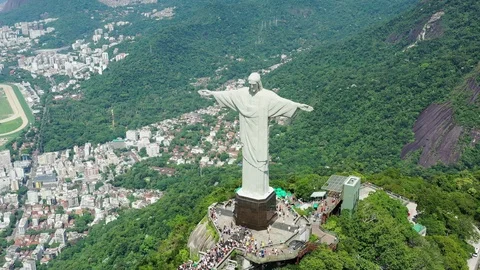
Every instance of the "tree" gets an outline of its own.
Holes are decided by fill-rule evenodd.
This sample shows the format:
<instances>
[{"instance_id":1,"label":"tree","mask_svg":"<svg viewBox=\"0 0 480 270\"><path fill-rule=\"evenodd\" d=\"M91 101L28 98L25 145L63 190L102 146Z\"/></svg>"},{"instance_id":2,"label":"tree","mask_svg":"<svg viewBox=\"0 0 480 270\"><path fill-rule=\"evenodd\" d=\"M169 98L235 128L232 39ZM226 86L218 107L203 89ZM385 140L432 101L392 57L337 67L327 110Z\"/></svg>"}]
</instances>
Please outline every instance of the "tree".
<instances>
[{"instance_id":1,"label":"tree","mask_svg":"<svg viewBox=\"0 0 480 270\"><path fill-rule=\"evenodd\" d=\"M144 147L142 148L138 151L139 156L142 157L148 157L146 150L146 148Z\"/></svg>"},{"instance_id":2,"label":"tree","mask_svg":"<svg viewBox=\"0 0 480 270\"><path fill-rule=\"evenodd\" d=\"M229 158L229 154L225 152L223 152L219 155L219 159L223 162L224 162Z\"/></svg>"},{"instance_id":3,"label":"tree","mask_svg":"<svg viewBox=\"0 0 480 270\"><path fill-rule=\"evenodd\" d=\"M25 195L27 193L28 189L26 186L20 186L18 191L17 192L18 195L21 196Z\"/></svg>"},{"instance_id":4,"label":"tree","mask_svg":"<svg viewBox=\"0 0 480 270\"><path fill-rule=\"evenodd\" d=\"M55 211L56 214L65 214L65 211L62 205L58 205Z\"/></svg>"},{"instance_id":5,"label":"tree","mask_svg":"<svg viewBox=\"0 0 480 270\"><path fill-rule=\"evenodd\" d=\"M411 225L407 219L407 209L402 205L400 201L392 199L385 193L381 191L377 191L359 203L357 210L351 215L342 213L338 223L344 236L341 240L339 250L348 252L348 254L357 254L362 258L375 263L383 268L396 269L442 269L441 265L442 261L437 260L438 257L435 252L427 252L432 247L425 241L413 230Z\"/></svg>"},{"instance_id":6,"label":"tree","mask_svg":"<svg viewBox=\"0 0 480 270\"><path fill-rule=\"evenodd\" d=\"M465 261L470 257L468 253L464 250L462 246L459 245L459 240L455 241L453 236L432 236L430 239L434 241L438 246L444 259L445 269L469 269L465 263Z\"/></svg>"},{"instance_id":7,"label":"tree","mask_svg":"<svg viewBox=\"0 0 480 270\"><path fill-rule=\"evenodd\" d=\"M99 181L99 183L98 181L95 185L95 190L97 190L104 185L104 183Z\"/></svg>"}]
</instances>

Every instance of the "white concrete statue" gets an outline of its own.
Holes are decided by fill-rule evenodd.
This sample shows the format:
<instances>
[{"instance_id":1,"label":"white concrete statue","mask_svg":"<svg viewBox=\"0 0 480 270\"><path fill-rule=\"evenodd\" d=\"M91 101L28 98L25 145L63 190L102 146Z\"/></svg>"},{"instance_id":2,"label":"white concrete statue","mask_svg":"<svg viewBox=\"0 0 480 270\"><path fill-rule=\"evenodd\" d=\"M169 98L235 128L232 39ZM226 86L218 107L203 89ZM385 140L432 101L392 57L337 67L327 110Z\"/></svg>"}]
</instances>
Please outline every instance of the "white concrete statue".
<instances>
[{"instance_id":1,"label":"white concrete statue","mask_svg":"<svg viewBox=\"0 0 480 270\"><path fill-rule=\"evenodd\" d=\"M284 116L292 118L299 109L306 111L311 111L314 109L309 105L297 103L279 96L272 91L263 88L261 82L259 73L252 73L248 78L249 86L230 91L221 91L199 90L198 92L202 97L213 96L220 105L227 107L239 112L240 124L240 136L242 144L243 163L242 168L242 186L238 193L241 196L260 200L268 197L274 189L269 186L268 153L268 121L270 117Z\"/></svg>"}]
</instances>

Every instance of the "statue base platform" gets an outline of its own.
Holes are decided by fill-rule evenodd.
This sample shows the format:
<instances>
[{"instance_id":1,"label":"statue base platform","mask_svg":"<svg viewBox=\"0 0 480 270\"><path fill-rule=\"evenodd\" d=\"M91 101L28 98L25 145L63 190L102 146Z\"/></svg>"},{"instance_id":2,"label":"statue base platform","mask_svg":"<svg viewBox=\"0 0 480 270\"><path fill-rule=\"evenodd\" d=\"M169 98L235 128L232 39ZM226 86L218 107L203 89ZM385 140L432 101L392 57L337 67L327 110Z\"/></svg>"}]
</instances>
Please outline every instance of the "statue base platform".
<instances>
[{"instance_id":1,"label":"statue base platform","mask_svg":"<svg viewBox=\"0 0 480 270\"><path fill-rule=\"evenodd\" d=\"M235 202L234 217L236 225L246 227L250 229L257 230L266 230L268 226L274 222L276 217L276 196L275 192L272 192L264 199L259 200L241 196L236 194Z\"/></svg>"}]
</instances>

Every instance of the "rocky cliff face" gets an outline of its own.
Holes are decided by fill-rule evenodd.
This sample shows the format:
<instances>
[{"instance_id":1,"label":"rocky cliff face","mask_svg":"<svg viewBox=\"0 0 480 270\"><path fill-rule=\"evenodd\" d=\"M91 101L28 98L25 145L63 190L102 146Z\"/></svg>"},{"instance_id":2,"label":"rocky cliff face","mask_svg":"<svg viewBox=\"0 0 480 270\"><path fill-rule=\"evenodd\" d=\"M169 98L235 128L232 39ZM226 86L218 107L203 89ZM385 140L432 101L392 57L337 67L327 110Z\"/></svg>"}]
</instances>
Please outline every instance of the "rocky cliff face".
<instances>
[{"instance_id":1,"label":"rocky cliff face","mask_svg":"<svg viewBox=\"0 0 480 270\"><path fill-rule=\"evenodd\" d=\"M444 30L442 24L442 16L445 14L442 10L433 14L428 20L424 20L419 22L407 32L403 33L392 33L387 37L386 42L391 43L396 43L404 38L405 38L412 44L408 46L410 48L414 46L419 42L426 40L436 39L444 35Z\"/></svg>"},{"instance_id":2,"label":"rocky cliff face","mask_svg":"<svg viewBox=\"0 0 480 270\"><path fill-rule=\"evenodd\" d=\"M475 78L469 78L467 81L467 89L472 92L471 99L470 97L469 104L474 104L476 101L480 93L480 86L478 82L477 82Z\"/></svg>"},{"instance_id":3,"label":"rocky cliff face","mask_svg":"<svg viewBox=\"0 0 480 270\"><path fill-rule=\"evenodd\" d=\"M459 160L464 147L474 147L476 143L480 140L480 129L476 128L466 129L454 122L454 114L451 102L447 102L442 104L431 104L420 114L414 125L413 130L415 134L415 141L404 146L401 153L401 157L405 158L408 154L422 148L419 161L419 165L426 167L432 166L440 162L447 165L455 163ZM471 105L476 102L480 93L480 86L475 78L467 78L465 87L459 91L465 91L469 97L465 102ZM470 140L468 145L459 145L460 138L465 135L469 136Z\"/></svg>"},{"instance_id":4,"label":"rocky cliff face","mask_svg":"<svg viewBox=\"0 0 480 270\"><path fill-rule=\"evenodd\" d=\"M13 10L30 1L31 0L8 0L3 7L4 8L0 11L3 12L7 12Z\"/></svg>"},{"instance_id":5,"label":"rocky cliff face","mask_svg":"<svg viewBox=\"0 0 480 270\"><path fill-rule=\"evenodd\" d=\"M456 147L464 129L460 126L456 125L453 121L453 111L449 102L442 104L432 104L425 109L420 115L413 128L415 135L415 141L405 146L402 150L401 157L404 158L408 153L419 149L423 149L420 156L419 165L426 167L430 167L440 161L445 164L451 164L457 162L460 156L460 151Z\"/></svg>"},{"instance_id":6,"label":"rocky cliff face","mask_svg":"<svg viewBox=\"0 0 480 270\"><path fill-rule=\"evenodd\" d=\"M205 219L204 221L200 222L191 234L188 240L188 244L187 245L190 249L190 251L194 253L198 253L200 251L206 251L215 246L216 242L215 238L209 230L208 231L207 224L208 223Z\"/></svg>"}]
</instances>

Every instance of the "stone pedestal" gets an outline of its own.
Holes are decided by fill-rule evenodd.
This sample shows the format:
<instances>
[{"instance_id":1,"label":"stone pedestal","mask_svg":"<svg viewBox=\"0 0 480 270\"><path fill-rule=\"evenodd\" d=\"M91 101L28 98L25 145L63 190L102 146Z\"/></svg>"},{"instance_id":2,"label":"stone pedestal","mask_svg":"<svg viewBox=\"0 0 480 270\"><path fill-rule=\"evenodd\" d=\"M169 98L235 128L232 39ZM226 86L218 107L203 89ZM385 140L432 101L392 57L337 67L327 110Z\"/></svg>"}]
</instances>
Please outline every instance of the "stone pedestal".
<instances>
[{"instance_id":1,"label":"stone pedestal","mask_svg":"<svg viewBox=\"0 0 480 270\"><path fill-rule=\"evenodd\" d=\"M276 217L276 195L273 191L267 198L259 200L241 196L236 194L234 214L236 225L243 226L255 230L265 230L272 223L273 223Z\"/></svg>"}]
</instances>

